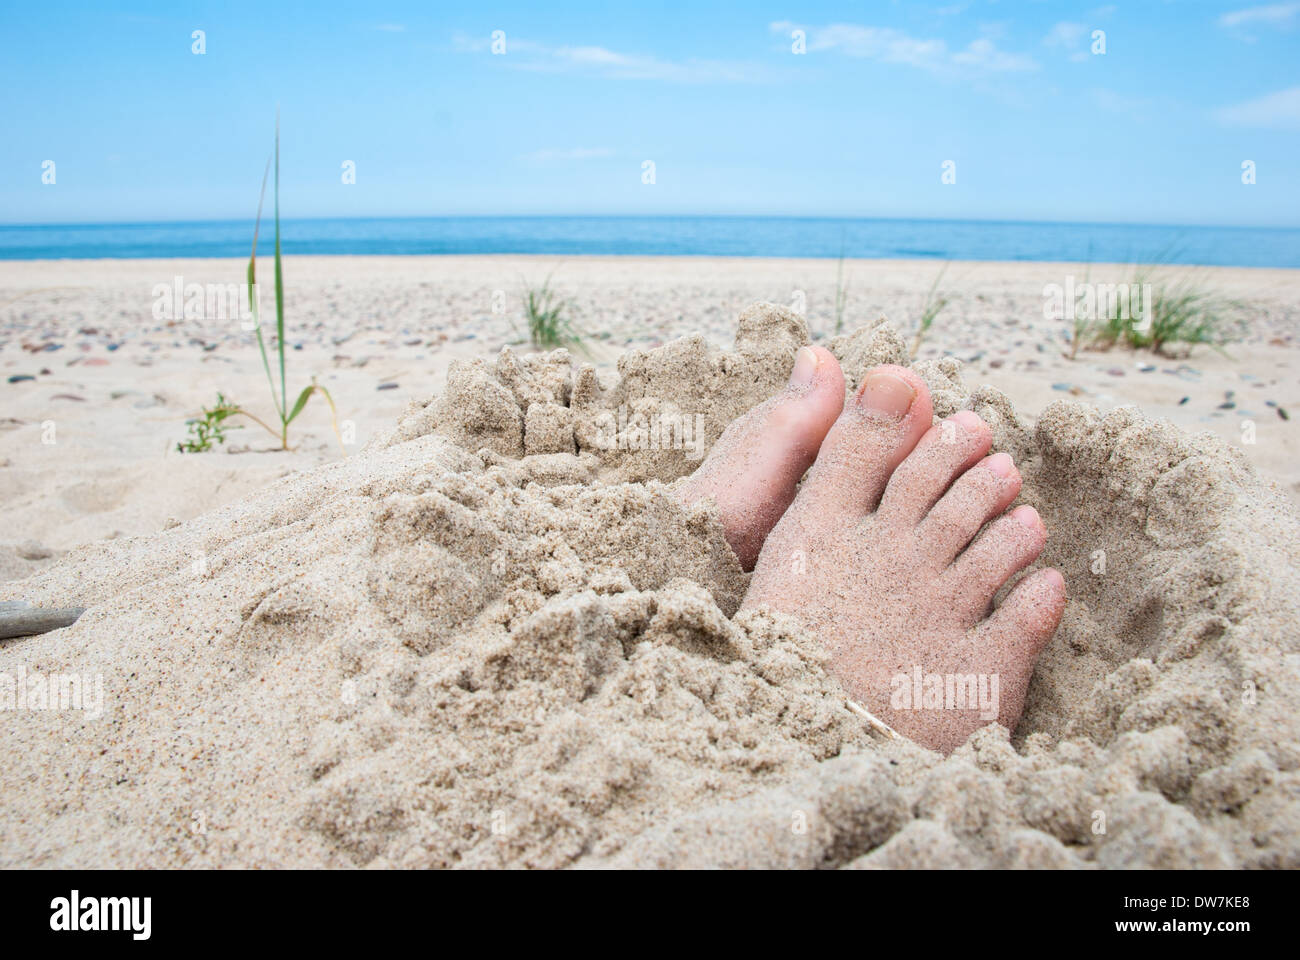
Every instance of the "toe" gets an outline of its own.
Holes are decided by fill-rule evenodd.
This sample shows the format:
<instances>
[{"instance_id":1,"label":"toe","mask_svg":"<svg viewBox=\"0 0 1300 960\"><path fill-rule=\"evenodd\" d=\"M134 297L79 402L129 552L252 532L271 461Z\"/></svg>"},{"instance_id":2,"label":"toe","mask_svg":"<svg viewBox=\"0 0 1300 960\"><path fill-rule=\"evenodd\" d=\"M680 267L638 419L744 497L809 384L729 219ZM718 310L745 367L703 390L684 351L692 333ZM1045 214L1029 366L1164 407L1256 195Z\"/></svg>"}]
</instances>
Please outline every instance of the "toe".
<instances>
[{"instance_id":1,"label":"toe","mask_svg":"<svg viewBox=\"0 0 1300 960\"><path fill-rule=\"evenodd\" d=\"M1061 619L1066 604L1066 591L1063 578L1057 570L1048 568L1029 575L1016 585L999 607L980 629L979 638L984 647L994 653L998 662L1015 664L1027 661L1031 664L1051 638Z\"/></svg>"},{"instance_id":2,"label":"toe","mask_svg":"<svg viewBox=\"0 0 1300 960\"><path fill-rule=\"evenodd\" d=\"M991 429L973 411L961 411L931 428L898 467L889 480L879 506L878 517L881 522L913 525L921 521L954 481L988 452L992 442Z\"/></svg>"},{"instance_id":3,"label":"toe","mask_svg":"<svg viewBox=\"0 0 1300 960\"><path fill-rule=\"evenodd\" d=\"M966 623L973 623L985 615L994 596L1012 575L1033 562L1045 545L1047 534L1046 528L1038 514L1031 506L1021 506L997 519L978 537L940 578L940 589L951 598L951 610Z\"/></svg>"},{"instance_id":4,"label":"toe","mask_svg":"<svg viewBox=\"0 0 1300 960\"><path fill-rule=\"evenodd\" d=\"M709 497L715 500L726 537L745 570L752 569L766 537L793 500L798 483L813 462L822 443L843 406L845 382L836 358L822 347L804 347L799 350L789 382L783 390L728 426L705 461L680 489L679 499L687 505Z\"/></svg>"},{"instance_id":5,"label":"toe","mask_svg":"<svg viewBox=\"0 0 1300 960\"><path fill-rule=\"evenodd\" d=\"M916 445L923 434L930 428L933 414L929 393L923 381L909 369L887 364L870 371L829 432L791 511L803 527L838 529L874 510L891 474Z\"/></svg>"},{"instance_id":6,"label":"toe","mask_svg":"<svg viewBox=\"0 0 1300 960\"><path fill-rule=\"evenodd\" d=\"M1021 491L1022 479L1010 456L1004 453L998 453L984 459L968 469L957 479L921 522L918 529L918 539L925 544L937 563L946 566L966 547L985 524L1006 509ZM885 499L887 501L893 488L893 480Z\"/></svg>"}]
</instances>

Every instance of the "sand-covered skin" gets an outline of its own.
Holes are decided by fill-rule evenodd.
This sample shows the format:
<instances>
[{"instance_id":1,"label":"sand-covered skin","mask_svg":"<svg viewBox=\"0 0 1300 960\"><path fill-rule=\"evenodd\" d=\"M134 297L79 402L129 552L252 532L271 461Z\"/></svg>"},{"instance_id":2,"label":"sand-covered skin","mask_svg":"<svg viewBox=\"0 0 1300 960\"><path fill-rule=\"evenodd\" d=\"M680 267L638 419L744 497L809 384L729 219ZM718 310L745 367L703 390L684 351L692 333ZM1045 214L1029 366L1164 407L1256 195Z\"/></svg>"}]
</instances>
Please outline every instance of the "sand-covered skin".
<instances>
[{"instance_id":1,"label":"sand-covered skin","mask_svg":"<svg viewBox=\"0 0 1300 960\"><path fill-rule=\"evenodd\" d=\"M103 711L7 711L0 863L6 866L841 866L1300 866L1300 522L1285 496L1224 443L1120 410L1103 417L1071 400L1048 406L1031 430L996 389L966 385L953 359L918 364L941 417L967 405L983 416L1025 477L1021 500L1038 508L1053 534L1039 563L1064 570L1072 599L1032 679L1025 718L1013 735L987 727L948 757L872 734L824 669L824 653L796 622L737 609L747 583L707 506L680 507L672 485L699 465L686 449L626 450L649 442L634 420L610 437L620 405L642 413L702 414L709 444L733 416L781 388L807 331L801 318L764 306L742 316L735 353L684 340L622 358L616 383L562 353L460 363L439 398L413 404L393 429L347 460L282 478L258 494L158 533L84 547L1 589L0 598L91 607L73 628L0 645L0 672L103 674ZM905 360L900 335L880 325L829 342L853 385L872 364Z\"/></svg>"}]
</instances>

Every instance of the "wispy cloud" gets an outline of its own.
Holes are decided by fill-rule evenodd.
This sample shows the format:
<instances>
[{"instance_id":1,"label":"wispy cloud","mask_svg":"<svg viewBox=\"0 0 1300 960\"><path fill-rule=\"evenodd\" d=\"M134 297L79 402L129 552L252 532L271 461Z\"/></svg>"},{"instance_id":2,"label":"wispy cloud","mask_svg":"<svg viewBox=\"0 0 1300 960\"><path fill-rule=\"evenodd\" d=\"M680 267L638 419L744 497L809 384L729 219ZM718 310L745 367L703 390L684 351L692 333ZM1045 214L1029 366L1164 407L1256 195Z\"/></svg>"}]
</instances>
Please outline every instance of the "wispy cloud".
<instances>
[{"instance_id":1,"label":"wispy cloud","mask_svg":"<svg viewBox=\"0 0 1300 960\"><path fill-rule=\"evenodd\" d=\"M1256 128L1288 130L1300 130L1300 87L1293 87L1220 109L1215 112L1216 119L1225 125Z\"/></svg>"},{"instance_id":2,"label":"wispy cloud","mask_svg":"<svg viewBox=\"0 0 1300 960\"><path fill-rule=\"evenodd\" d=\"M1038 63L1033 57L999 50L991 37L985 36L973 41L963 49L952 51L942 39L918 38L896 28L843 24L833 24L822 27L804 27L789 21L777 21L768 26L772 33L788 36L793 30L804 30L807 40L807 49L810 53L835 51L847 56L888 63L908 65L935 73L995 73L1031 71L1039 69Z\"/></svg>"},{"instance_id":3,"label":"wispy cloud","mask_svg":"<svg viewBox=\"0 0 1300 960\"><path fill-rule=\"evenodd\" d=\"M1219 18L1219 23L1225 27L1234 27L1251 24L1264 24L1274 26L1290 26L1300 14L1300 2L1288 2L1252 7L1226 13Z\"/></svg>"},{"instance_id":4,"label":"wispy cloud","mask_svg":"<svg viewBox=\"0 0 1300 960\"><path fill-rule=\"evenodd\" d=\"M1111 112L1134 115L1142 115L1154 102L1151 98L1132 97L1104 88L1095 88L1089 91L1089 96L1095 105L1101 109Z\"/></svg>"},{"instance_id":5,"label":"wispy cloud","mask_svg":"<svg viewBox=\"0 0 1300 960\"><path fill-rule=\"evenodd\" d=\"M1074 22L1062 21L1055 24L1043 40L1043 44L1049 48L1066 51L1072 62L1085 62L1089 57L1088 50L1083 45L1085 38L1092 36L1088 25Z\"/></svg>"},{"instance_id":6,"label":"wispy cloud","mask_svg":"<svg viewBox=\"0 0 1300 960\"><path fill-rule=\"evenodd\" d=\"M552 46L527 40L508 37L505 42L506 53L501 57L506 64L522 70L551 73L580 73L617 79L652 80L679 83L742 83L759 82L769 78L770 72L762 66L745 62L701 59L670 60L647 55L618 52L601 46ZM491 38L473 37L459 33L453 36L454 47L461 52L483 53L491 48Z\"/></svg>"},{"instance_id":7,"label":"wispy cloud","mask_svg":"<svg viewBox=\"0 0 1300 960\"><path fill-rule=\"evenodd\" d=\"M521 155L520 159L531 162L540 163L563 161L577 161L610 157L615 156L615 151L609 147L587 148L581 148L560 149L548 148Z\"/></svg>"}]
</instances>

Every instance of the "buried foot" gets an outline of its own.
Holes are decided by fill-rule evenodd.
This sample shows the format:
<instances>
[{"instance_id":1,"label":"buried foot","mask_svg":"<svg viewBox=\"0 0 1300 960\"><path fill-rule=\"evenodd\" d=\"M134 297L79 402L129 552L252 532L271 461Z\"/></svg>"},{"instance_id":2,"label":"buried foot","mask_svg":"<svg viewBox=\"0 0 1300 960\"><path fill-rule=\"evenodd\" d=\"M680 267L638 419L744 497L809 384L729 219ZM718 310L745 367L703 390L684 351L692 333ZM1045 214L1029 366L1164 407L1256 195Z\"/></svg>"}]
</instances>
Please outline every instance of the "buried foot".
<instances>
[{"instance_id":1,"label":"buried foot","mask_svg":"<svg viewBox=\"0 0 1300 960\"><path fill-rule=\"evenodd\" d=\"M711 496L717 504L725 535L745 570L752 570L767 535L794 498L797 484L817 456L820 445L842 410L845 386L839 364L830 352L818 346L799 349L789 382L783 390L731 423L713 447L705 461L680 489L679 497L686 506Z\"/></svg>"},{"instance_id":2,"label":"buried foot","mask_svg":"<svg viewBox=\"0 0 1300 960\"><path fill-rule=\"evenodd\" d=\"M827 434L815 462L796 499L767 536L743 607L768 608L800 617L829 649L831 670L854 699L899 732L933 749L949 753L976 729L995 720L1012 730L1021 715L1034 661L1058 625L1065 603L1065 585L1058 571L1045 568L1022 579L995 611L991 609L995 593L1041 552L1048 534L1036 511L1025 505L1004 513L1020 491L1021 478L1007 454L990 455L991 430L974 412L962 411L933 427L930 395L920 378L905 368L886 366L872 370Z\"/></svg>"}]
</instances>

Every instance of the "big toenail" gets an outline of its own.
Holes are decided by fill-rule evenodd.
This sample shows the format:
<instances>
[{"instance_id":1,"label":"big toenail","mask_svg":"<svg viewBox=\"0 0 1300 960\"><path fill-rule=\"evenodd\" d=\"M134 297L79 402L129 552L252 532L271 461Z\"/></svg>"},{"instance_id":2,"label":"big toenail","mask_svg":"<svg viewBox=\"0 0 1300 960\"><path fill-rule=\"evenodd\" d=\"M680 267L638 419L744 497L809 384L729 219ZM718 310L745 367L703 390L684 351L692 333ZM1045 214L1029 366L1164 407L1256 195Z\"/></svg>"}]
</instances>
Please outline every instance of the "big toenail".
<instances>
[{"instance_id":1,"label":"big toenail","mask_svg":"<svg viewBox=\"0 0 1300 960\"><path fill-rule=\"evenodd\" d=\"M910 408L916 394L914 389L906 380L887 372L873 372L865 378L859 402L872 411L897 419L902 418Z\"/></svg>"},{"instance_id":2,"label":"big toenail","mask_svg":"<svg viewBox=\"0 0 1300 960\"><path fill-rule=\"evenodd\" d=\"M1010 477L1014 469L1014 465L1011 457L1004 453L997 453L983 461L983 466L999 477L1004 479Z\"/></svg>"},{"instance_id":3,"label":"big toenail","mask_svg":"<svg viewBox=\"0 0 1300 960\"><path fill-rule=\"evenodd\" d=\"M1031 506L1024 505L1016 508L1013 512L1013 516L1020 522L1027 527L1032 529L1036 529L1043 526L1041 519L1037 511Z\"/></svg>"},{"instance_id":4,"label":"big toenail","mask_svg":"<svg viewBox=\"0 0 1300 960\"><path fill-rule=\"evenodd\" d=\"M981 426L982 422L980 417L972 411L966 410L961 410L954 414L952 418L968 430L976 430Z\"/></svg>"},{"instance_id":5,"label":"big toenail","mask_svg":"<svg viewBox=\"0 0 1300 960\"><path fill-rule=\"evenodd\" d=\"M819 362L816 352L810 348L805 346L798 350L793 370L788 385L795 387L804 387L811 384Z\"/></svg>"}]
</instances>

